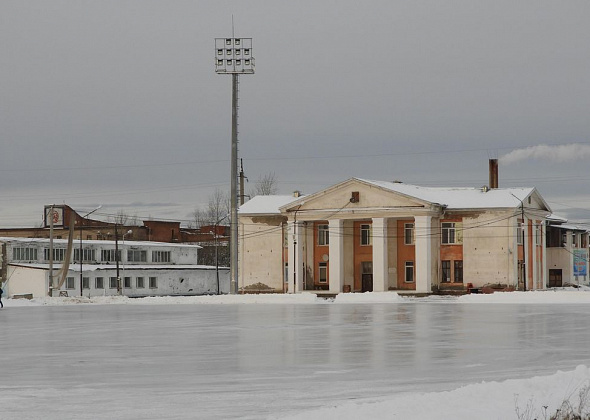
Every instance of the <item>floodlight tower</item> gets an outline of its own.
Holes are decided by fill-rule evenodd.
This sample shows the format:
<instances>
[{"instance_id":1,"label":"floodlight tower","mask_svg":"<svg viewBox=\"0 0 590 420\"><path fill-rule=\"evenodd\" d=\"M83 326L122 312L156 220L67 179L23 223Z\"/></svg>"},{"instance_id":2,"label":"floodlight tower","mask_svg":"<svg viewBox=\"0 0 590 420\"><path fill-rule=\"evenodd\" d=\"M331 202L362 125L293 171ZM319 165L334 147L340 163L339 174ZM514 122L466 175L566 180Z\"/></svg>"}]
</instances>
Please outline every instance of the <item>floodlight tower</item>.
<instances>
[{"instance_id":1,"label":"floodlight tower","mask_svg":"<svg viewBox=\"0 0 590 420\"><path fill-rule=\"evenodd\" d=\"M235 38L232 34L232 38L215 38L215 70L217 74L232 74L232 125L231 148L231 188L230 237L230 294L238 294L238 225L237 204L238 193L237 188L238 166L238 86L240 74L254 74L254 59L252 55L252 38Z\"/></svg>"}]
</instances>

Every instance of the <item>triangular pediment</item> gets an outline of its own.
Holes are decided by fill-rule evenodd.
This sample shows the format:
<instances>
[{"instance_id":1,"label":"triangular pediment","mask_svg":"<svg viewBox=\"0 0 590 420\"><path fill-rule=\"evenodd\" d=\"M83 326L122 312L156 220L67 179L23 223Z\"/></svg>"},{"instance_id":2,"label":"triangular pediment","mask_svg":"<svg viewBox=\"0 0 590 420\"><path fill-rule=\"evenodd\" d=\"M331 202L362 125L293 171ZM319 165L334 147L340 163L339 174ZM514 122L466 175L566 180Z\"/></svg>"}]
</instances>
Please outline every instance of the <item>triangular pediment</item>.
<instances>
[{"instance_id":1,"label":"triangular pediment","mask_svg":"<svg viewBox=\"0 0 590 420\"><path fill-rule=\"evenodd\" d=\"M429 208L432 203L394 191L389 190L373 183L353 178L307 196L281 207L281 213L288 213L299 211L312 212L316 211L320 212L346 210L356 210L360 212L364 210L395 209Z\"/></svg>"}]
</instances>

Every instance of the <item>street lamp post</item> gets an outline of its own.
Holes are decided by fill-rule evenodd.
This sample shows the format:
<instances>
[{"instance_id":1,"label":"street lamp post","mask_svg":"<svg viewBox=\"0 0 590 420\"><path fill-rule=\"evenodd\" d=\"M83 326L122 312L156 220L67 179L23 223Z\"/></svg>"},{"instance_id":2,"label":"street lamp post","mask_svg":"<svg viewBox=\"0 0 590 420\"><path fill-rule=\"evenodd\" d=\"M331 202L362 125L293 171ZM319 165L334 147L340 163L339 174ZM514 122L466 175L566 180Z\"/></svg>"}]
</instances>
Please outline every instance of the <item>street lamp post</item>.
<instances>
[{"instance_id":1,"label":"street lamp post","mask_svg":"<svg viewBox=\"0 0 590 420\"><path fill-rule=\"evenodd\" d=\"M526 226L525 223L524 206L524 202L514 194L510 193L515 198L520 201L521 205L521 218L522 222L521 229L521 236L522 240L523 270L522 274L523 276L523 291L527 290L526 266L527 261L526 260L526 256L525 249L526 251L525 239L526 241L525 234L525 230ZM518 280L517 282L517 288L518 286ZM518 256L518 249L517 251L516 250Z\"/></svg>"},{"instance_id":2,"label":"street lamp post","mask_svg":"<svg viewBox=\"0 0 590 420\"><path fill-rule=\"evenodd\" d=\"M81 219L80 221L79 243L80 275L80 296L83 296L83 245L82 241L83 231L83 224ZM103 207L100 204L98 207L81 217L84 219L93 213Z\"/></svg>"},{"instance_id":3,"label":"street lamp post","mask_svg":"<svg viewBox=\"0 0 590 420\"><path fill-rule=\"evenodd\" d=\"M215 44L216 56L215 61L216 65L215 70L217 74L232 74L232 127L231 150L231 192L230 245L230 294L237 294L238 290L237 268L238 258L238 225L237 202L238 195L237 188L238 162L238 86L240 74L254 74L254 59L252 55L252 38L235 38L232 33L232 38L215 38Z\"/></svg>"}]
</instances>

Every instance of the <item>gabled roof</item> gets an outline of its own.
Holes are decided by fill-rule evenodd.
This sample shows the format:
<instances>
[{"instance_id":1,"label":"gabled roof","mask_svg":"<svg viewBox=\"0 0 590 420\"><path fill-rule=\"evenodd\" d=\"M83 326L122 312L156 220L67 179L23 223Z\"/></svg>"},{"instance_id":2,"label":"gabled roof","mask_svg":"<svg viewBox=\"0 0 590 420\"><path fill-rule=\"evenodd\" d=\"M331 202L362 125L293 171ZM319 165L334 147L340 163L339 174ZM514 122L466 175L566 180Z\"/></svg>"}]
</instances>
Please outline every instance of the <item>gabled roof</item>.
<instances>
[{"instance_id":1,"label":"gabled roof","mask_svg":"<svg viewBox=\"0 0 590 420\"><path fill-rule=\"evenodd\" d=\"M528 197L533 196L549 213L551 209L534 187L486 189L471 187L426 187L396 182L369 180L357 178L352 178L310 195L298 197L288 196L257 196L239 208L240 214L277 214L313 199L318 196L337 189L354 182L361 183L375 187L426 203L443 206L450 210L519 208Z\"/></svg>"},{"instance_id":2,"label":"gabled roof","mask_svg":"<svg viewBox=\"0 0 590 420\"><path fill-rule=\"evenodd\" d=\"M358 179L361 181L388 190L429 202L435 204L439 204L444 206L448 209L474 209L497 208L515 208L520 206L522 201L535 192L537 197L549 211L549 206L543 200L534 187L520 188L516 188L488 189L486 192L483 188L463 187L425 187L408 184L384 181L378 181Z\"/></svg>"},{"instance_id":3,"label":"gabled roof","mask_svg":"<svg viewBox=\"0 0 590 420\"><path fill-rule=\"evenodd\" d=\"M280 214L280 207L284 206L301 198L302 197L295 197L291 195L260 195L254 197L246 203L239 207L239 214L246 214L250 215L254 214Z\"/></svg>"}]
</instances>

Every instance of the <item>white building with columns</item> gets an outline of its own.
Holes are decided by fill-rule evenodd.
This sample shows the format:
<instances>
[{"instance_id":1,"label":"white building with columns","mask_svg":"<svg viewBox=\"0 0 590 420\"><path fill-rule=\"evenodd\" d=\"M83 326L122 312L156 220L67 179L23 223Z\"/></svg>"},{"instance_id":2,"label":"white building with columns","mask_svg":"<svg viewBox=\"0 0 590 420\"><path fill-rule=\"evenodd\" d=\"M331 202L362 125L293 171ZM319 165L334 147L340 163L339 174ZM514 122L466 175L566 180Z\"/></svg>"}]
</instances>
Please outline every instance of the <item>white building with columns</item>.
<instances>
[{"instance_id":1,"label":"white building with columns","mask_svg":"<svg viewBox=\"0 0 590 420\"><path fill-rule=\"evenodd\" d=\"M546 218L552 211L535 188L441 188L423 187L395 182L373 181L353 178L307 196L258 196L241 206L239 213L239 288L258 286L281 292L295 293L310 290L331 293L397 290L401 292L428 293L438 289L458 290L492 284L521 290L544 289L547 282L545 235Z\"/></svg>"}]
</instances>

